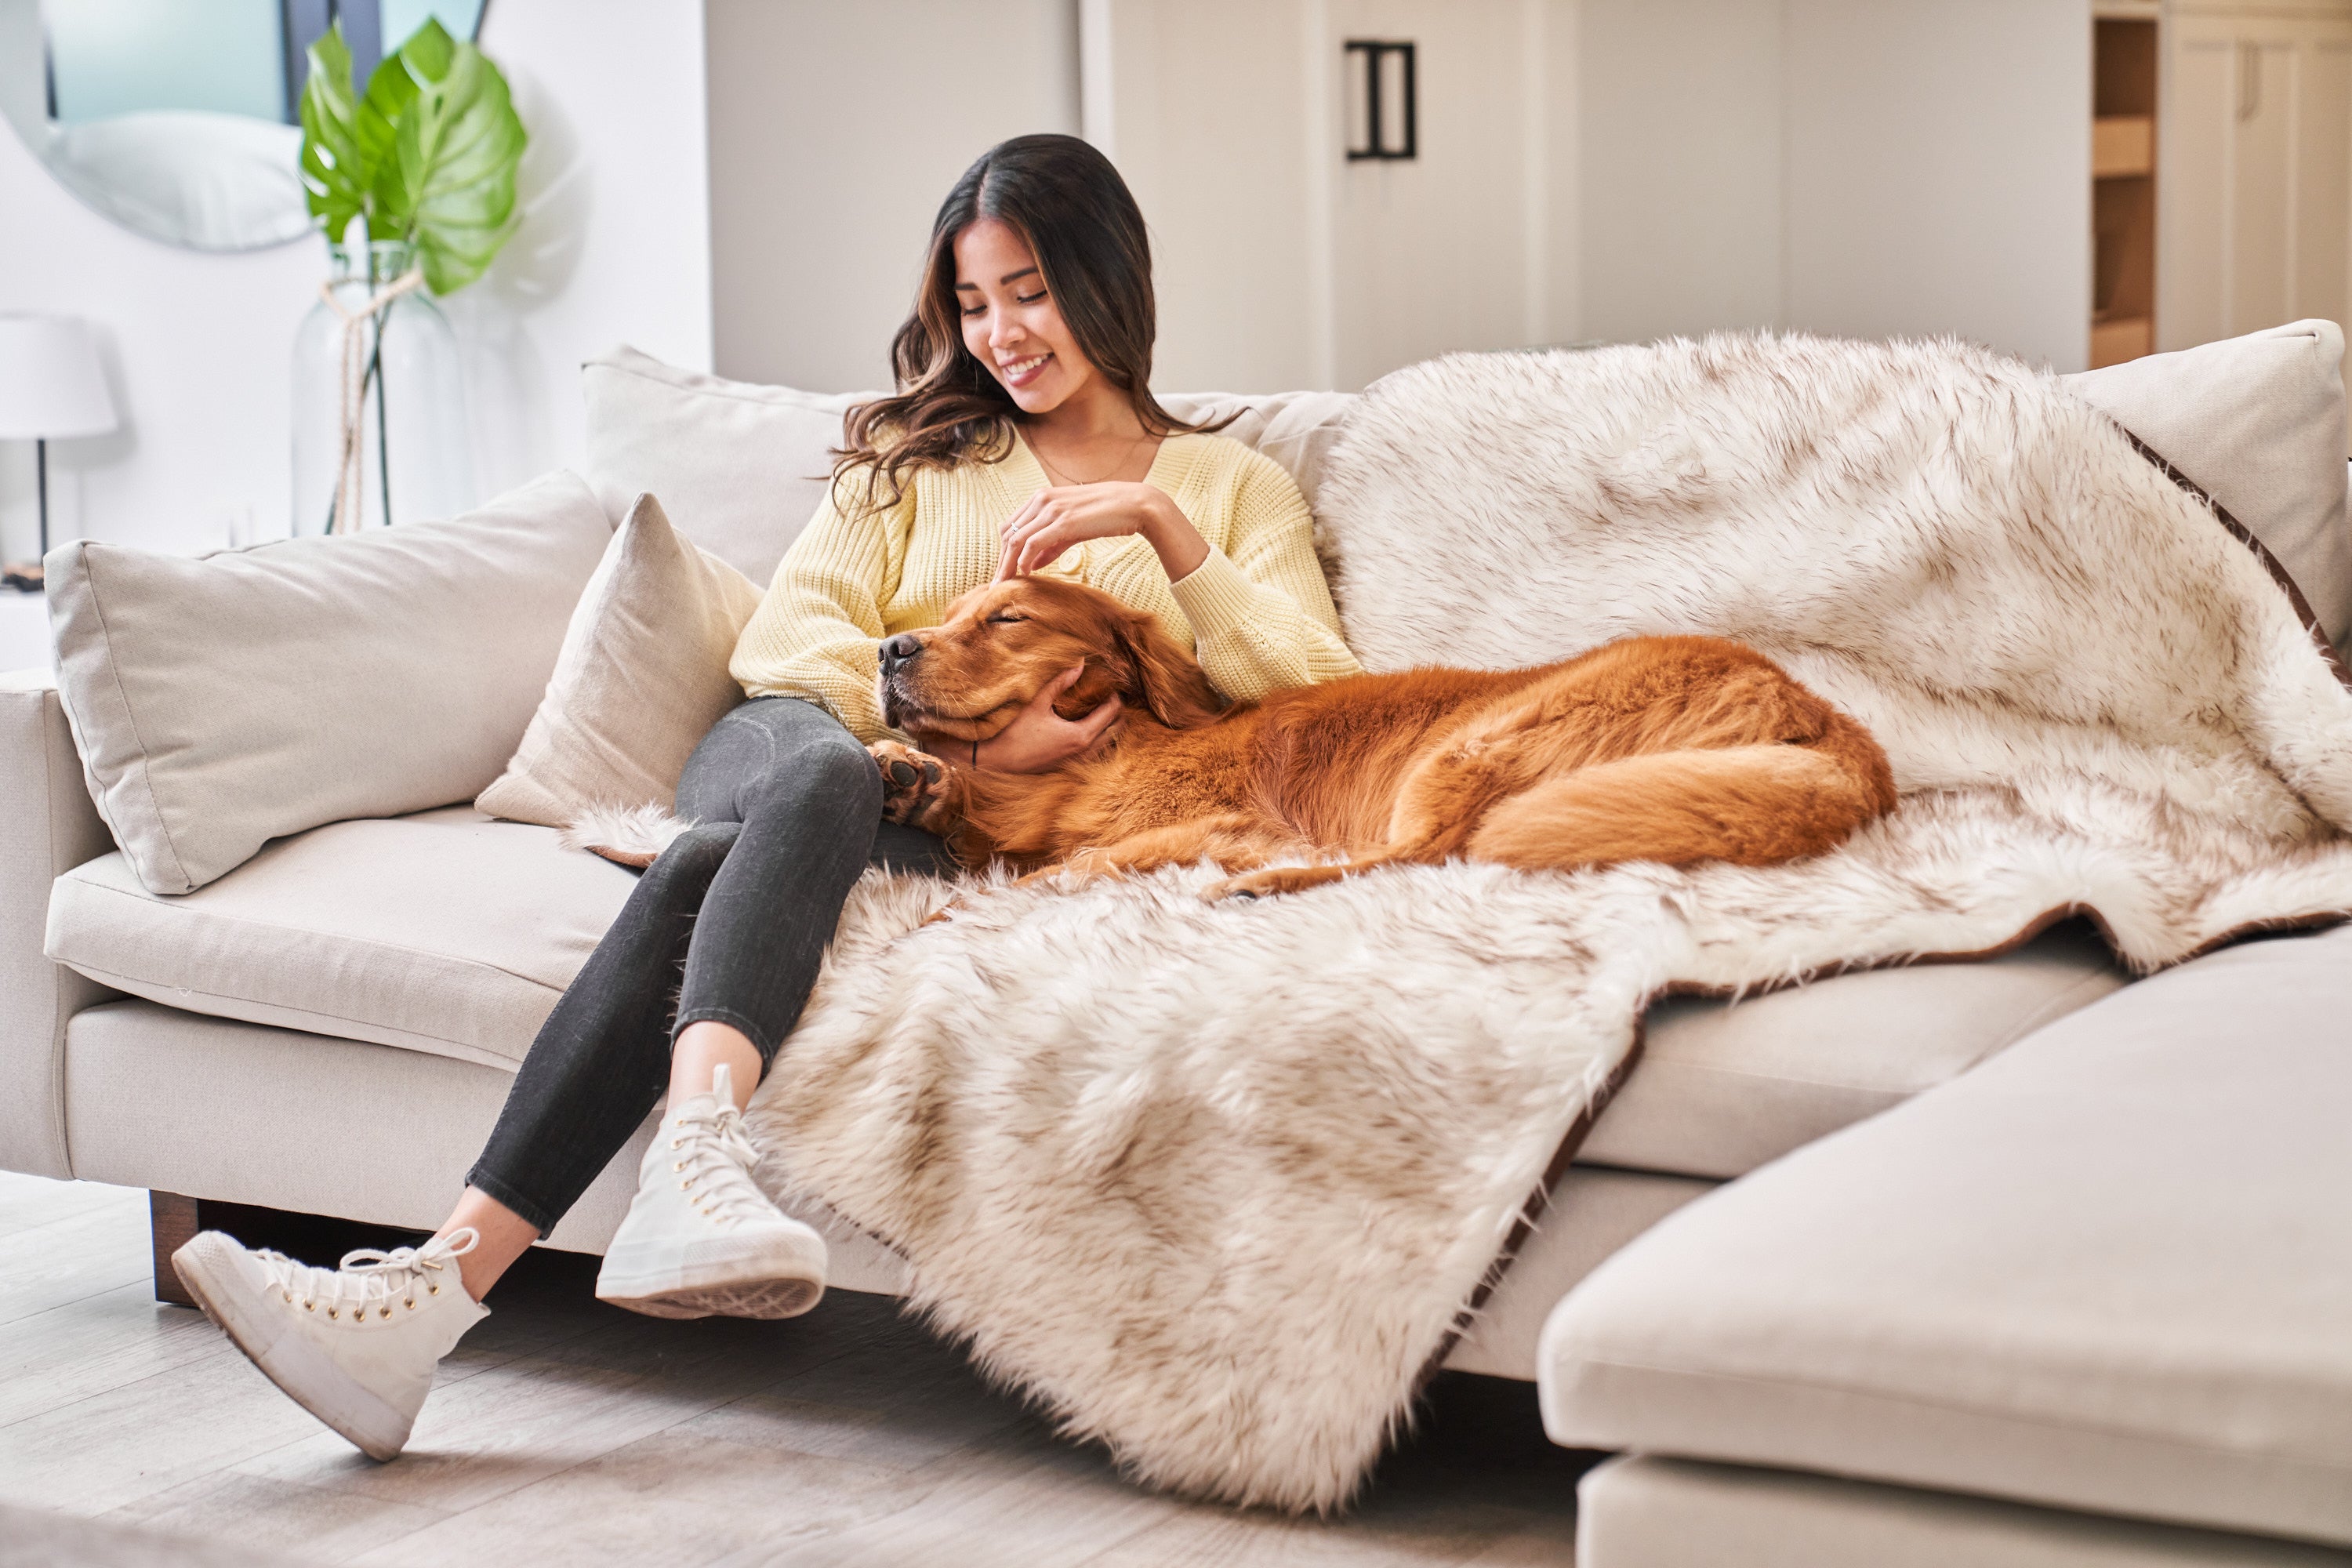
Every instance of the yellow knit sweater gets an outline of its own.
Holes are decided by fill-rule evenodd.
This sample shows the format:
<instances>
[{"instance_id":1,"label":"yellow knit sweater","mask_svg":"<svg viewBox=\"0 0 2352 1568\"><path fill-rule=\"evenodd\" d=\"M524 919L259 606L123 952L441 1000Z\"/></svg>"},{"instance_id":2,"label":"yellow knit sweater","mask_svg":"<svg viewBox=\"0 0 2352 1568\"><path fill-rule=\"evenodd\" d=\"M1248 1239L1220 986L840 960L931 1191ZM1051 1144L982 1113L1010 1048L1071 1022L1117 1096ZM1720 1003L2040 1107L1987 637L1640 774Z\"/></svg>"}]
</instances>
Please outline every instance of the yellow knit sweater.
<instances>
[{"instance_id":1,"label":"yellow knit sweater","mask_svg":"<svg viewBox=\"0 0 2352 1568\"><path fill-rule=\"evenodd\" d=\"M1048 479L1024 441L1001 461L916 472L894 507L842 510L828 498L781 562L770 590L736 646L730 670L750 696L789 695L820 702L868 744L887 735L877 695L877 641L887 635L940 625L951 600L992 578L1002 552L998 527ZM1192 650L1219 690L1235 701L1359 672L1339 633L1337 616L1312 548L1310 514L1297 489L1278 465L1229 437L1178 435L1163 440L1147 479L1171 496L1211 548L1202 564L1171 584L1152 548L1139 537L1096 539L1069 551L1042 574L1077 579L1156 616L1168 632ZM853 474L838 489L852 502L863 488Z\"/></svg>"}]
</instances>

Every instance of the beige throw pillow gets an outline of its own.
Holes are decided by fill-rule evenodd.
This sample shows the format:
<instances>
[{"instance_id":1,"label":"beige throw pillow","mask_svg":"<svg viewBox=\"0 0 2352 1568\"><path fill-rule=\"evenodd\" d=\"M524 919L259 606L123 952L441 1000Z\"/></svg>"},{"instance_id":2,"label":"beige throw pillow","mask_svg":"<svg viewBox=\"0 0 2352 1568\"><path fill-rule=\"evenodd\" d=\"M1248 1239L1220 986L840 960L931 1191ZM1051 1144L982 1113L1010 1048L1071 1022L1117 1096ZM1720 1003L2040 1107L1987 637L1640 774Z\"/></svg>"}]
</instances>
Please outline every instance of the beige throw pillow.
<instances>
[{"instance_id":1,"label":"beige throw pillow","mask_svg":"<svg viewBox=\"0 0 2352 1568\"><path fill-rule=\"evenodd\" d=\"M473 797L512 753L554 666L568 616L612 535L603 507L579 476L558 471L454 520L302 538L193 559L84 541L51 552L47 579L60 691L94 799L143 887L159 895L188 893L243 864L269 839L344 819L403 815Z\"/></svg>"},{"instance_id":2,"label":"beige throw pillow","mask_svg":"<svg viewBox=\"0 0 2352 1568\"><path fill-rule=\"evenodd\" d=\"M2347 523L2346 482L2347 427L2343 375L2344 333L2332 321L2311 320L2063 378L2071 391L2104 410L2206 492L2257 537L2295 582L2330 638L2341 647L2352 632L2352 524Z\"/></svg>"},{"instance_id":3,"label":"beige throw pillow","mask_svg":"<svg viewBox=\"0 0 2352 1568\"><path fill-rule=\"evenodd\" d=\"M671 806L683 766L709 727L743 698L728 668L737 638L761 601L761 592L742 573L680 535L651 493L638 496L577 605L541 704L504 773L478 796L478 809L509 820L568 827L593 807Z\"/></svg>"}]
</instances>

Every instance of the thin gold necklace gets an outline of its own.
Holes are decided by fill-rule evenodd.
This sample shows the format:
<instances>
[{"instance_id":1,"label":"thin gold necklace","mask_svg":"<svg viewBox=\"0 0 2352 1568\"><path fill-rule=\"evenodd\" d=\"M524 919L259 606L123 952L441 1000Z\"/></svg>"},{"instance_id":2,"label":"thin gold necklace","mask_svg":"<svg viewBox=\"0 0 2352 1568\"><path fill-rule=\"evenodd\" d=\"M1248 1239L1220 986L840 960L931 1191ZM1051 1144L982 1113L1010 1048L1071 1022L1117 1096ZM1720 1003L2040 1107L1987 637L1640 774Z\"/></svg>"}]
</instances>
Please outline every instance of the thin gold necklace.
<instances>
[{"instance_id":1,"label":"thin gold necklace","mask_svg":"<svg viewBox=\"0 0 2352 1568\"><path fill-rule=\"evenodd\" d=\"M1031 441L1030 449L1048 476L1066 485L1078 485L1103 482L1103 479L1081 480L1057 467L1046 458L1043 451ZM1139 435L1129 442L1119 460L1110 468L1108 474L1115 474L1130 459L1136 449L1150 436L1148 431Z\"/></svg>"}]
</instances>

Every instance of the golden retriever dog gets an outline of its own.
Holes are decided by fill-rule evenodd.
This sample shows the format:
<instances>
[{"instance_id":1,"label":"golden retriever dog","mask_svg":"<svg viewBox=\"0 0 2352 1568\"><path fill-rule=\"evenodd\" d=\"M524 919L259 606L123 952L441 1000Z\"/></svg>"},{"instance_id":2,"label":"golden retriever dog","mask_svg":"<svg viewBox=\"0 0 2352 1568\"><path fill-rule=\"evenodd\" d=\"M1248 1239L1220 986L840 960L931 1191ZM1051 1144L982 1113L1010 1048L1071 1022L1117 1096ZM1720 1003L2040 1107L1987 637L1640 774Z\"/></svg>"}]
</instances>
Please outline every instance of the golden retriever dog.
<instances>
[{"instance_id":1,"label":"golden retriever dog","mask_svg":"<svg viewBox=\"0 0 2352 1568\"><path fill-rule=\"evenodd\" d=\"M881 642L879 695L892 728L969 742L992 737L1055 679L1083 662L1084 673L1054 704L1074 720L1117 693L1126 710L1091 751L1044 774L971 769L888 740L871 748L884 776L887 816L943 836L966 866L1003 860L1020 869L1133 873L1207 858L1235 874L1207 897L1292 893L1382 865L1465 858L1528 868L1573 868L1638 860L1766 866L1825 852L1895 803L1889 762L1870 733L1754 650L1698 636L1629 637L1559 663L1504 672L1429 668L1282 690L1257 703L1224 706L1198 664L1150 617L1094 589L1055 579L1020 578L980 587L955 602L944 625ZM1275 867L1268 861L1305 857L1321 863Z\"/></svg>"}]
</instances>

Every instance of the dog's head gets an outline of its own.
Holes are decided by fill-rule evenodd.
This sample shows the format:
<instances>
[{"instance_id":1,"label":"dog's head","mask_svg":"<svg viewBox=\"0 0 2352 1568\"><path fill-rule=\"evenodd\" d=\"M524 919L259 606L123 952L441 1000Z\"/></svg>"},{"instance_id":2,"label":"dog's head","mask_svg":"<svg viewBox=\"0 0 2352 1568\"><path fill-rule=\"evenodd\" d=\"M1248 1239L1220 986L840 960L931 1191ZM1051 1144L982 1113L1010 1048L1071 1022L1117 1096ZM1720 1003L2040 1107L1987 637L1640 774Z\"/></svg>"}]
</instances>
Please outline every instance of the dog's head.
<instances>
[{"instance_id":1,"label":"dog's head","mask_svg":"<svg viewBox=\"0 0 2352 1568\"><path fill-rule=\"evenodd\" d=\"M1170 728L1191 728L1214 719L1223 704L1196 661L1161 630L1155 619L1097 590L1062 580L1025 577L986 584L956 599L941 626L887 637L879 644L879 691L887 722L897 728L977 741L992 737L1058 676L1083 663L1084 674L1055 700L1055 710L1066 719L1080 718L1113 694Z\"/></svg>"}]
</instances>

